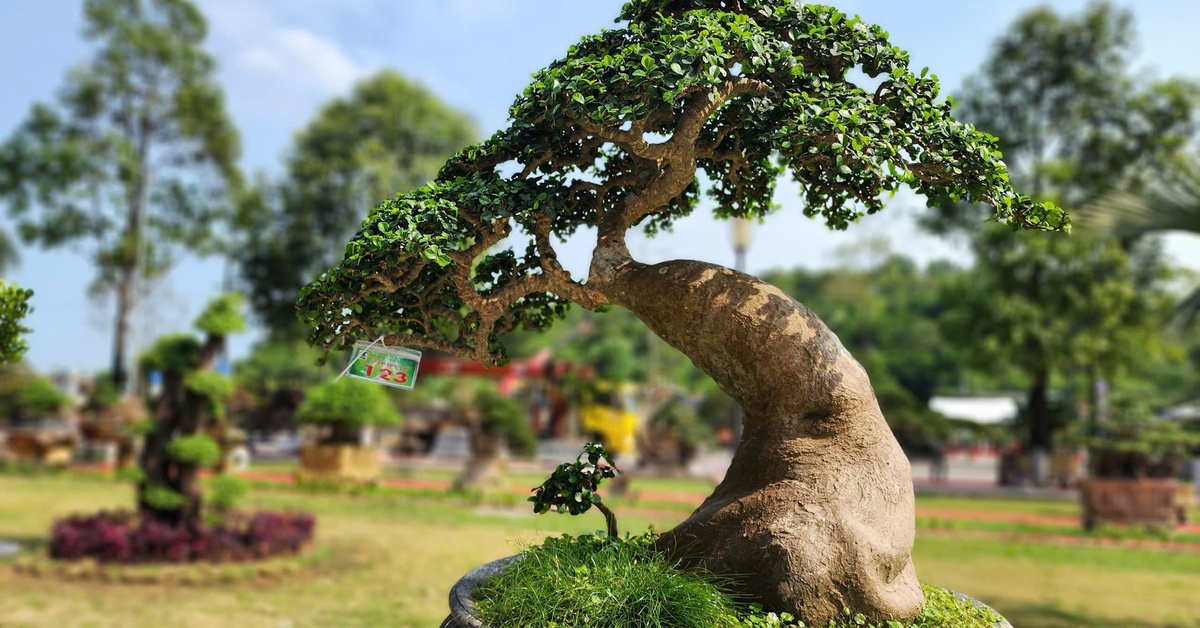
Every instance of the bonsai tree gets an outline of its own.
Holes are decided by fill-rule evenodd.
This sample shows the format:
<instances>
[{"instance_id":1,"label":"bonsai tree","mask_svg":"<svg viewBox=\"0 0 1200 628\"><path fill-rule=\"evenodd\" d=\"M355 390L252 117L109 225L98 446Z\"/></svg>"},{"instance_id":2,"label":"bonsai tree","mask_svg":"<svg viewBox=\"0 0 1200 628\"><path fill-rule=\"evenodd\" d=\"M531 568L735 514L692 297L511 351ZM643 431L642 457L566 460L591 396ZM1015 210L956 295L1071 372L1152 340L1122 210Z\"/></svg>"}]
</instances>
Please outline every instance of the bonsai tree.
<instances>
[{"instance_id":1,"label":"bonsai tree","mask_svg":"<svg viewBox=\"0 0 1200 628\"><path fill-rule=\"evenodd\" d=\"M560 464L543 484L533 489L534 494L527 500L533 503L535 512L539 514L549 512L552 507L560 514L581 515L594 506L604 514L608 537L616 537L618 532L615 514L602 503L602 498L597 492L600 483L605 479L614 478L619 471L611 462L608 453L602 445L593 442L585 445L583 453L573 462Z\"/></svg>"},{"instance_id":2,"label":"bonsai tree","mask_svg":"<svg viewBox=\"0 0 1200 628\"><path fill-rule=\"evenodd\" d=\"M676 396L659 405L650 415L646 426L642 431L642 442L639 447L641 465L660 464L670 468L685 468L695 456L698 447L712 438L712 433L684 398Z\"/></svg>"},{"instance_id":3,"label":"bonsai tree","mask_svg":"<svg viewBox=\"0 0 1200 628\"><path fill-rule=\"evenodd\" d=\"M507 444L511 452L520 456L531 457L537 453L537 438L529 425L528 413L521 403L500 393L490 384L477 389L463 411L470 434L470 458L465 468L454 480L453 488L457 490L474 487L496 487L503 482L500 454L501 446Z\"/></svg>"},{"instance_id":4,"label":"bonsai tree","mask_svg":"<svg viewBox=\"0 0 1200 628\"><path fill-rule=\"evenodd\" d=\"M143 516L171 525L184 525L198 529L201 525L202 499L199 470L215 465L222 457L221 447L208 433L211 428L224 421L226 400L232 391L232 380L212 370L216 360L224 348L226 335L244 329L244 321L240 313L242 301L238 295L228 294L213 299L197 319L194 325L206 335L202 341L190 334L168 335L157 340L141 361L143 372L158 370L162 376L162 390L151 404L153 422L142 427L145 439L139 462L142 473L138 488L138 506Z\"/></svg>"},{"instance_id":5,"label":"bonsai tree","mask_svg":"<svg viewBox=\"0 0 1200 628\"><path fill-rule=\"evenodd\" d=\"M934 76L909 70L907 54L889 43L886 32L831 8L782 0L635 0L622 7L620 27L587 37L538 74L510 109L510 127L452 157L433 182L372 209L340 262L303 290L298 305L315 344L334 351L363 338L440 350L492 365L507 360L500 336L514 329L544 330L573 303L592 309L615 305L628 309L698 366L745 409L741 443L724 480L695 513L659 538L658 547L712 572L743 575L743 592L772 610L792 612L808 624L823 624L847 608L872 620L913 618L924 603L911 560L915 524L910 470L879 409L865 372L818 317L778 289L749 275L700 261L676 260L648 266L630 257L625 233L635 227L653 236L693 211L703 190L716 202L715 216L760 219L770 212L776 177L787 171L801 184L807 213L837 230L884 207L882 196L906 186L926 196L989 204L1013 228L1065 229L1069 223L1061 209L1032 202L1012 189L994 137L953 120ZM592 228L597 238L586 282L558 263L553 241Z\"/></svg>"},{"instance_id":6,"label":"bonsai tree","mask_svg":"<svg viewBox=\"0 0 1200 628\"><path fill-rule=\"evenodd\" d=\"M1112 398L1111 418L1100 427L1100 434L1087 440L1090 470L1092 477L1107 479L1173 479L1179 477L1193 450L1200 449L1200 435L1185 430L1181 424L1156 417L1148 406L1137 398L1122 395Z\"/></svg>"},{"instance_id":7,"label":"bonsai tree","mask_svg":"<svg viewBox=\"0 0 1200 628\"><path fill-rule=\"evenodd\" d=\"M366 425L393 426L401 423L402 417L392 404L386 393L380 386L359 380L345 377L320 384L310 390L296 413L296 422L326 427L320 443L334 445L359 445L362 427Z\"/></svg>"},{"instance_id":8,"label":"bonsai tree","mask_svg":"<svg viewBox=\"0 0 1200 628\"><path fill-rule=\"evenodd\" d=\"M55 417L61 412L71 406L71 399L49 380L43 377L35 377L16 395L16 416L18 424L22 422Z\"/></svg>"}]
</instances>

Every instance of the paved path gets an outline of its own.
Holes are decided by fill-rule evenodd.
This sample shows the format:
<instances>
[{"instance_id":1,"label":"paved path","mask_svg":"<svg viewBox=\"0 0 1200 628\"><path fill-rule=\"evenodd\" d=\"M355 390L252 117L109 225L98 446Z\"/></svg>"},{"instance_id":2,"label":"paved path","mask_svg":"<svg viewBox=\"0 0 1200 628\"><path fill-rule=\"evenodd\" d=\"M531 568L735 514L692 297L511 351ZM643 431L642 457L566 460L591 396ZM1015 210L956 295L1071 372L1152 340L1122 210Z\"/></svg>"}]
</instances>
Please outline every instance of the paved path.
<instances>
[{"instance_id":1,"label":"paved path","mask_svg":"<svg viewBox=\"0 0 1200 628\"><path fill-rule=\"evenodd\" d=\"M17 543L1 540L0 541L0 558L3 558L14 555L20 551L21 547Z\"/></svg>"}]
</instances>

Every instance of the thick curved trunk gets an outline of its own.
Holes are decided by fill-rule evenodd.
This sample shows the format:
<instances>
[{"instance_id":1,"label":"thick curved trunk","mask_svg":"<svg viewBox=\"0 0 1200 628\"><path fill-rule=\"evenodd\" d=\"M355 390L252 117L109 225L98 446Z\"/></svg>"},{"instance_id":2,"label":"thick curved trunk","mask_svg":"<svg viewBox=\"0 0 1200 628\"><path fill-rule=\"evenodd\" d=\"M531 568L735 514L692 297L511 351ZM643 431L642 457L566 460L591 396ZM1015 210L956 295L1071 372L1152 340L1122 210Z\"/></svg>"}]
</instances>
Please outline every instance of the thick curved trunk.
<instances>
[{"instance_id":1,"label":"thick curved trunk","mask_svg":"<svg viewBox=\"0 0 1200 628\"><path fill-rule=\"evenodd\" d=\"M686 354L744 408L744 434L724 481L688 519L660 537L659 548L714 572L738 576L746 592L773 610L790 611L811 625L822 625L848 608L873 620L912 618L924 603L911 560L914 531L914 502L909 464L882 416L865 371L818 318L774 286L725 268L700 262L676 261L648 266L631 261L620 252L594 261L589 282L612 302L633 311L659 336Z\"/></svg>"}]
</instances>

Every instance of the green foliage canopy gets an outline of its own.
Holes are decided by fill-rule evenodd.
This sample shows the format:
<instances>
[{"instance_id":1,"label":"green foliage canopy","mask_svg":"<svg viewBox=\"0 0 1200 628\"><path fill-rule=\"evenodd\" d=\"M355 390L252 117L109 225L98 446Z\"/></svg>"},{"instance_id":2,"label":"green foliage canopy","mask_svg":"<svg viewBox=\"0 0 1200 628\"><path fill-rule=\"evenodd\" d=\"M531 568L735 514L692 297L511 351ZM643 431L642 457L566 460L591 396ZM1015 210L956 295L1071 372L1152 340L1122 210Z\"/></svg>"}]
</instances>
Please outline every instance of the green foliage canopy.
<instances>
[{"instance_id":1,"label":"green foliage canopy","mask_svg":"<svg viewBox=\"0 0 1200 628\"><path fill-rule=\"evenodd\" d=\"M22 324L23 319L29 314L32 309L29 302L33 295L33 290L23 289L15 284L5 282L0 279L0 363L14 363L19 361L29 346L23 336L31 331Z\"/></svg>"},{"instance_id":2,"label":"green foliage canopy","mask_svg":"<svg viewBox=\"0 0 1200 628\"><path fill-rule=\"evenodd\" d=\"M357 338L384 336L389 344L409 344L457 353L488 364L506 359L498 336L515 328L543 329L563 314L569 301L591 308L604 302L602 295L573 280L556 260L551 237L565 238L584 226L597 227L598 244L622 248L626 230L638 225L653 234L693 210L704 179L720 216L761 216L769 212L776 176L786 170L803 185L807 212L837 229L884 206L881 196L907 186L931 198L950 197L994 205L997 217L1016 227L1066 229L1066 215L1052 205L1040 205L1013 192L994 138L950 117L948 103L939 102L937 77L908 68L908 55L888 41L885 31L828 7L777 0L747 0L738 2L641 0L624 5L622 27L585 38L564 57L538 73L510 110L511 125L483 143L460 151L431 183L375 207L346 248L343 262L302 291L301 318L314 329L310 340L323 348L348 347ZM525 249L490 250L513 231L514 225L531 238Z\"/></svg>"},{"instance_id":3,"label":"green foliage canopy","mask_svg":"<svg viewBox=\"0 0 1200 628\"><path fill-rule=\"evenodd\" d=\"M179 248L203 252L212 249L214 226L227 214L227 191L240 185L238 134L226 112L223 94L215 79L215 61L202 49L208 26L198 9L189 0L84 0L84 37L95 45L92 60L70 73L55 105L34 103L27 117L0 146L0 203L7 204L25 241L51 248L80 242L89 243L98 272L93 291L117 295L117 311L112 376L119 385L124 381L125 333L137 278L163 273Z\"/></svg>"},{"instance_id":4,"label":"green foliage canopy","mask_svg":"<svg viewBox=\"0 0 1200 628\"><path fill-rule=\"evenodd\" d=\"M194 323L196 328L205 333L216 336L225 336L244 331L245 327L245 321L241 313L244 302L242 296L236 293L226 293L211 299Z\"/></svg>"},{"instance_id":5,"label":"green foliage canopy","mask_svg":"<svg viewBox=\"0 0 1200 628\"><path fill-rule=\"evenodd\" d=\"M17 406L22 415L27 418L32 418L48 416L65 408L71 404L71 399L48 379L37 377L29 381L17 396L16 401Z\"/></svg>"},{"instance_id":6,"label":"green foliage canopy","mask_svg":"<svg viewBox=\"0 0 1200 628\"><path fill-rule=\"evenodd\" d=\"M195 371L187 375L185 379L185 386L187 390L202 397L207 401L209 414L216 419L224 418L226 403L233 392L233 380L229 377L213 371Z\"/></svg>"},{"instance_id":7,"label":"green foliage canopy","mask_svg":"<svg viewBox=\"0 0 1200 628\"><path fill-rule=\"evenodd\" d=\"M367 425L390 426L399 424L402 418L382 388L378 385L347 377L343 377L319 385L311 389L295 415L299 423L317 424L340 423L355 426Z\"/></svg>"},{"instance_id":8,"label":"green foliage canopy","mask_svg":"<svg viewBox=\"0 0 1200 628\"><path fill-rule=\"evenodd\" d=\"M1178 159L1182 151L1191 145L1197 129L1200 83L1187 79L1145 80L1145 73L1134 67L1137 38L1132 11L1099 1L1072 15L1061 15L1048 7L1035 8L1020 15L999 39L978 74L969 77L954 110L957 116L999 137L999 145L1013 167L1014 181L1037 199L1048 197L1073 209L1120 181L1129 179L1135 189L1142 187L1139 181ZM952 227L977 228L982 207L973 212L961 205L946 203L927 222L937 230Z\"/></svg>"},{"instance_id":9,"label":"green foliage canopy","mask_svg":"<svg viewBox=\"0 0 1200 628\"><path fill-rule=\"evenodd\" d=\"M491 386L479 388L473 399L474 406L481 416L481 429L485 434L504 436L511 451L515 454L526 457L533 456L537 451L537 438L529 425L528 413L521 403L511 398L502 395Z\"/></svg>"},{"instance_id":10,"label":"green foliage canopy","mask_svg":"<svg viewBox=\"0 0 1200 628\"><path fill-rule=\"evenodd\" d=\"M168 443L166 450L169 456L176 461L201 467L209 467L216 463L221 457L221 449L219 444L210 437L204 434L194 434L176 437Z\"/></svg>"},{"instance_id":11,"label":"green foliage canopy","mask_svg":"<svg viewBox=\"0 0 1200 628\"><path fill-rule=\"evenodd\" d=\"M288 160L286 178L276 186L266 182L249 198L247 240L238 257L253 309L275 334L296 329L295 294L314 275L337 261L331 252L352 236L367 210L380 200L418 187L433 179L447 158L477 138L470 118L444 104L431 91L387 69L360 82L348 96L332 99L298 135Z\"/></svg>"}]
</instances>

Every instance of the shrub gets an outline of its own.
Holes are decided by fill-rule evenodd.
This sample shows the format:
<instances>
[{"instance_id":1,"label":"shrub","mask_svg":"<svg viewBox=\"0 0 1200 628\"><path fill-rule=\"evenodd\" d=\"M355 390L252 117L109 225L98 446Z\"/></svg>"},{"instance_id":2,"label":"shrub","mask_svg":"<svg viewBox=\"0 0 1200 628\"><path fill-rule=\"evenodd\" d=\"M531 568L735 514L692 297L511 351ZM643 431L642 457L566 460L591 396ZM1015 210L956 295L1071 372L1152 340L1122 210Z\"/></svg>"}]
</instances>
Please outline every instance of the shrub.
<instances>
[{"instance_id":1,"label":"shrub","mask_svg":"<svg viewBox=\"0 0 1200 628\"><path fill-rule=\"evenodd\" d=\"M1179 423L1159 419L1142 399L1130 396L1114 395L1111 401L1112 418L1101 427L1101 435L1084 440L1089 448L1093 476L1100 478L1135 479L1147 477L1156 478L1174 478L1179 474L1193 450L1200 449L1200 434L1188 433Z\"/></svg>"},{"instance_id":2,"label":"shrub","mask_svg":"<svg viewBox=\"0 0 1200 628\"><path fill-rule=\"evenodd\" d=\"M474 398L474 404L482 416L481 428L484 433L504 437L512 453L519 456L530 457L537 452L537 438L529 425L525 408L518 401L502 395L491 387L479 389Z\"/></svg>"},{"instance_id":3,"label":"shrub","mask_svg":"<svg viewBox=\"0 0 1200 628\"><path fill-rule=\"evenodd\" d=\"M698 628L801 628L805 626L787 613L767 612L759 604L744 604L727 593L734 581L708 573L685 571L652 549L656 534L649 532L637 536L616 538L593 535L549 537L542 544L525 549L521 559L474 592L480 615L488 625L499 626L645 627ZM994 613L961 599L945 589L923 585L927 606L912 623L895 621L873 624L847 610L843 618L814 628L991 628L999 618Z\"/></svg>"},{"instance_id":4,"label":"shrub","mask_svg":"<svg viewBox=\"0 0 1200 628\"><path fill-rule=\"evenodd\" d=\"M211 416L216 419L224 418L226 402L233 392L233 380L229 377L213 371L197 371L187 374L185 381L185 385L188 390L206 399L208 403L208 409Z\"/></svg>"},{"instance_id":5,"label":"shrub","mask_svg":"<svg viewBox=\"0 0 1200 628\"><path fill-rule=\"evenodd\" d=\"M86 516L73 516L57 521L51 530L50 556L62 560L92 558L101 562L221 562L255 560L298 553L311 539L315 530L315 518L307 513L260 512L249 516L232 517L224 524L203 528L169 525L149 519L140 519L132 513L119 511Z\"/></svg>"},{"instance_id":6,"label":"shrub","mask_svg":"<svg viewBox=\"0 0 1200 628\"><path fill-rule=\"evenodd\" d=\"M232 510L248 491L248 485L245 480L231 475L223 474L215 477L210 481L207 499L208 505L218 511L224 512Z\"/></svg>"},{"instance_id":7,"label":"shrub","mask_svg":"<svg viewBox=\"0 0 1200 628\"><path fill-rule=\"evenodd\" d=\"M204 434L184 436L173 439L167 446L167 453L173 459L180 462L192 464L201 467L209 467L216 463L221 457L221 447L215 440Z\"/></svg>"},{"instance_id":8,"label":"shrub","mask_svg":"<svg viewBox=\"0 0 1200 628\"><path fill-rule=\"evenodd\" d=\"M400 423L402 417L392 404L385 391L378 385L346 377L319 384L311 389L296 413L297 422L315 424L330 423L344 423L355 426L368 425L391 426Z\"/></svg>"},{"instance_id":9,"label":"shrub","mask_svg":"<svg viewBox=\"0 0 1200 628\"><path fill-rule=\"evenodd\" d=\"M650 427L675 436L683 444L691 448L710 441L713 433L702 423L697 413L682 398L673 398L657 407L651 415L648 422Z\"/></svg>"},{"instance_id":10,"label":"shrub","mask_svg":"<svg viewBox=\"0 0 1200 628\"><path fill-rule=\"evenodd\" d=\"M591 535L552 537L524 552L523 559L512 565L501 575L482 586L476 593L478 608L489 626L617 626L734 627L738 625L735 604L712 583L700 575L681 571L650 547L655 535L648 533L634 537L616 538Z\"/></svg>"},{"instance_id":11,"label":"shrub","mask_svg":"<svg viewBox=\"0 0 1200 628\"><path fill-rule=\"evenodd\" d=\"M47 379L39 377L30 381L26 387L17 394L16 404L23 418L36 418L50 415L70 405L70 398Z\"/></svg>"}]
</instances>

